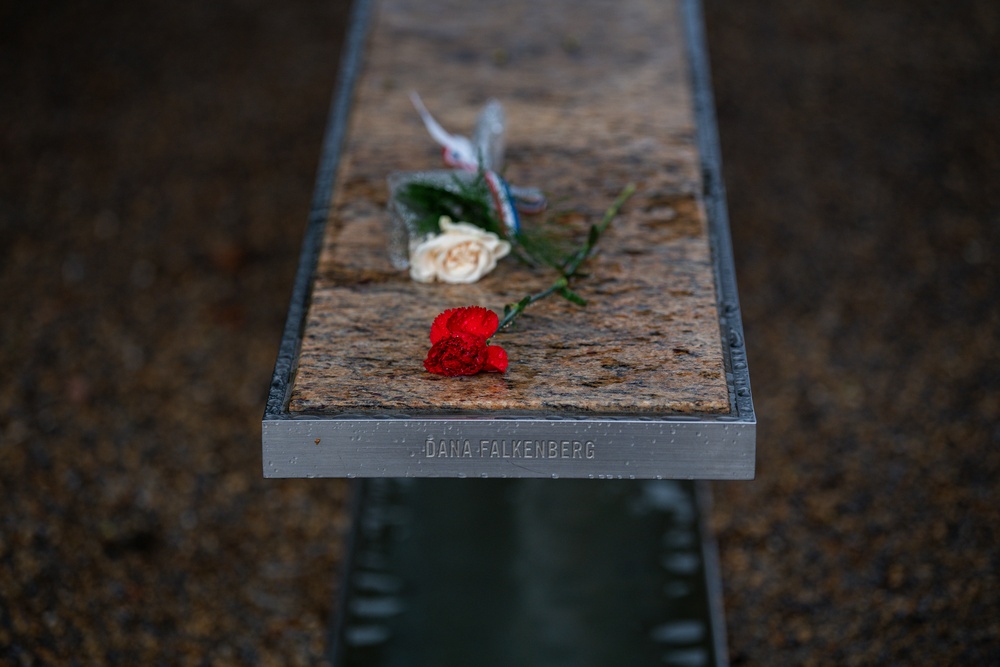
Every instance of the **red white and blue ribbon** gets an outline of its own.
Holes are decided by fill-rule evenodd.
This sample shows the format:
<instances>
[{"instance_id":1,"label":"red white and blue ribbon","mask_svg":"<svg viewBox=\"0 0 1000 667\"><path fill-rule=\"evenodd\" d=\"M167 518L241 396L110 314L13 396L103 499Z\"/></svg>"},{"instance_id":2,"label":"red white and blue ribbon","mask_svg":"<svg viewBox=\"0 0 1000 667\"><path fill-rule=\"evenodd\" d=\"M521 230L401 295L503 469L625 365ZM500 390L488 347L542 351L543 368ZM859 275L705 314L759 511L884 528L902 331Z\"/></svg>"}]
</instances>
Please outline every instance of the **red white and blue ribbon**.
<instances>
[{"instance_id":1,"label":"red white and blue ribbon","mask_svg":"<svg viewBox=\"0 0 1000 667\"><path fill-rule=\"evenodd\" d=\"M512 187L495 171L503 166L492 162L502 158L495 156L484 156L477 153L487 150L487 147L478 147L466 137L449 133L434 119L416 92L410 92L410 98L431 137L442 147L443 162L450 168L473 172L482 171L493 200L496 211L505 227L512 233L516 234L520 229L519 211L530 214L544 210L547 204L545 197L538 188Z\"/></svg>"},{"instance_id":2,"label":"red white and blue ribbon","mask_svg":"<svg viewBox=\"0 0 1000 667\"><path fill-rule=\"evenodd\" d=\"M520 218L509 186L505 180L493 171L484 171L484 179L493 198L495 208L502 223L513 235L520 231Z\"/></svg>"}]
</instances>

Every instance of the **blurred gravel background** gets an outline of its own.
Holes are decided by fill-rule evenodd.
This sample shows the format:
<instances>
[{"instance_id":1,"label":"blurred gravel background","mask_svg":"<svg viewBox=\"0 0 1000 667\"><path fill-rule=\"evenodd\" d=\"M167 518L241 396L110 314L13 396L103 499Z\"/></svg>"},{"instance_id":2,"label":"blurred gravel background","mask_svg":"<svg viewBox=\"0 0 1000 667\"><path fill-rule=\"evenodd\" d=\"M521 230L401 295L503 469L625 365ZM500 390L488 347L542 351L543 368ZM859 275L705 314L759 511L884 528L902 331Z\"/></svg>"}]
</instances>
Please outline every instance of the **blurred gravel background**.
<instances>
[{"instance_id":1,"label":"blurred gravel background","mask_svg":"<svg viewBox=\"0 0 1000 667\"><path fill-rule=\"evenodd\" d=\"M751 375L759 420L757 481L714 485L733 664L940 665L1000 665L1000 256L1000 2L726 2L712 0L706 13Z\"/></svg>"},{"instance_id":2,"label":"blurred gravel background","mask_svg":"<svg viewBox=\"0 0 1000 667\"><path fill-rule=\"evenodd\" d=\"M0 3L0 486L0 665L320 665L333 601L346 489L339 482L264 482L260 476L260 419L304 229L347 7L335 2L224 0L214 3L106 0L100 3ZM774 0L743 4L706 0L705 10L759 430L758 480L714 485L733 664L745 665L1000 664L1000 489L1000 56L1000 5L990 0L949 3L893 0L877 3Z\"/></svg>"},{"instance_id":3,"label":"blurred gravel background","mask_svg":"<svg viewBox=\"0 0 1000 667\"><path fill-rule=\"evenodd\" d=\"M0 523L0 665L298 665L322 654L338 559L344 485L335 483L266 482L261 478L260 421L304 231L347 8L335 2L112 2L17 3L0 13L0 156L0 291L4 313L0 354L0 481L5 497Z\"/></svg>"}]
</instances>

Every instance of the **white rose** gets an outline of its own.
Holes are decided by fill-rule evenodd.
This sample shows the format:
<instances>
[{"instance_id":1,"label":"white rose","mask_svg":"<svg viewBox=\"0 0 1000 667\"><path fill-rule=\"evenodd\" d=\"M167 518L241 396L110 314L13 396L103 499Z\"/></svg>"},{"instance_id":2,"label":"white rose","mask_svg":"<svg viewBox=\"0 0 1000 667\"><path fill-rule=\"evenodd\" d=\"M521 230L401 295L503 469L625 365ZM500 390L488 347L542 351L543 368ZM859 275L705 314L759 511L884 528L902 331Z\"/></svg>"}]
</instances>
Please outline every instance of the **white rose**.
<instances>
[{"instance_id":1,"label":"white rose","mask_svg":"<svg viewBox=\"0 0 1000 667\"><path fill-rule=\"evenodd\" d=\"M452 222L450 218L442 216L439 223L443 233L415 245L410 252L410 275L413 280L426 283L438 280L448 283L473 283L496 267L498 260L510 253L510 242L500 239L497 235L466 222Z\"/></svg>"}]
</instances>

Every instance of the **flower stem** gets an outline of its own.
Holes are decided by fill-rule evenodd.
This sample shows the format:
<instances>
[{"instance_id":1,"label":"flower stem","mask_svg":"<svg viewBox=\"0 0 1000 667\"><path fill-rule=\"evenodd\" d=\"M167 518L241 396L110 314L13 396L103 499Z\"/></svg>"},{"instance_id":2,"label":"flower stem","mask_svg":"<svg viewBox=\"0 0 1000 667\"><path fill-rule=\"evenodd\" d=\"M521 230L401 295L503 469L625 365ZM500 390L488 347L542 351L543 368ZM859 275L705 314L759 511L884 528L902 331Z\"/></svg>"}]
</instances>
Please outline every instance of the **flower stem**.
<instances>
[{"instance_id":1,"label":"flower stem","mask_svg":"<svg viewBox=\"0 0 1000 667\"><path fill-rule=\"evenodd\" d=\"M635 184L628 184L607 210L599 223L591 226L586 242L566 260L562 267L560 277L545 290L526 296L517 302L505 305L504 316L499 323L495 335L502 332L512 324L528 306L549 296L556 293L579 305L585 305L587 302L569 288L570 279L576 276L578 270L584 261L592 255L597 243L612 221L619 213L623 205L634 193L636 189Z\"/></svg>"}]
</instances>

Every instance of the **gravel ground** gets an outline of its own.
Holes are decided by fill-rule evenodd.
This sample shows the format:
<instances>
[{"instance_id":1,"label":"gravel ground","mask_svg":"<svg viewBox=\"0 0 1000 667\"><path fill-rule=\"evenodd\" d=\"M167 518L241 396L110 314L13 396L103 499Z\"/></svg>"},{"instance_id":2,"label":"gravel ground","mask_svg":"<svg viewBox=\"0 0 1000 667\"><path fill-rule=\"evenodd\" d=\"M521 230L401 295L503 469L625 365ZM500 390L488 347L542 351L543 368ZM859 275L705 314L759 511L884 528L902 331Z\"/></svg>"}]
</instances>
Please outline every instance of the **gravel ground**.
<instances>
[{"instance_id":1,"label":"gravel ground","mask_svg":"<svg viewBox=\"0 0 1000 667\"><path fill-rule=\"evenodd\" d=\"M0 525L0 663L36 665L308 665L323 651L343 519L344 485L266 482L261 478L260 419L297 262L336 67L345 7L311 2L172 2L15 5L1 16L0 171L0 284L4 316L0 354L0 484L6 495Z\"/></svg>"},{"instance_id":2,"label":"gravel ground","mask_svg":"<svg viewBox=\"0 0 1000 667\"><path fill-rule=\"evenodd\" d=\"M346 489L340 482L264 481L260 478L259 422L297 260L346 12L338 2L109 2L0 5L0 291L4 314L0 344L0 665L287 665L320 663L334 594ZM715 522L722 558L733 664L1000 664L1000 545L994 530L1000 519L1000 262L1000 4L986 0L945 4L928 0L834 3L812 0L735 3L707 0L705 7L751 371L760 421L757 481L716 484Z\"/></svg>"},{"instance_id":3,"label":"gravel ground","mask_svg":"<svg viewBox=\"0 0 1000 667\"><path fill-rule=\"evenodd\" d=\"M908 0L872 3L777 2L707 3L706 13L750 366L759 420L758 478L754 483L716 484L717 526L724 573L733 664L942 665L1000 665L1000 491L1000 161L1000 4L993 2L944 3Z\"/></svg>"}]
</instances>

